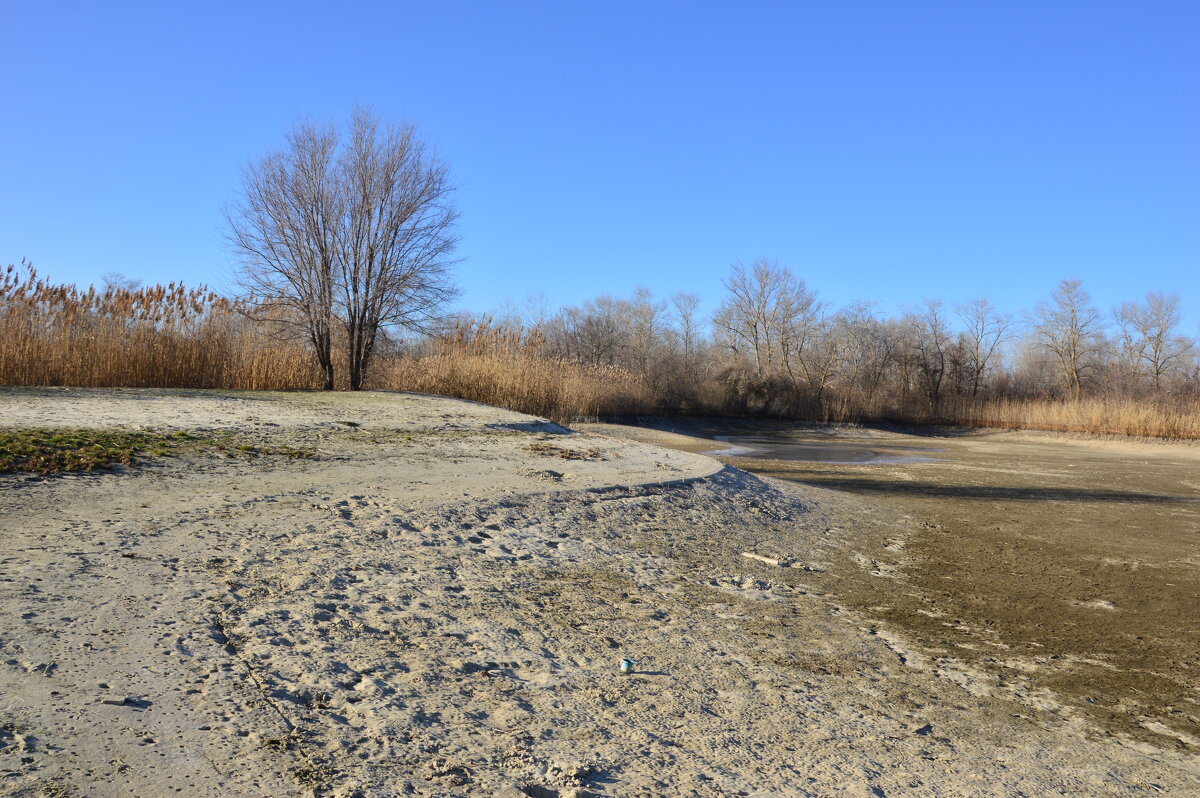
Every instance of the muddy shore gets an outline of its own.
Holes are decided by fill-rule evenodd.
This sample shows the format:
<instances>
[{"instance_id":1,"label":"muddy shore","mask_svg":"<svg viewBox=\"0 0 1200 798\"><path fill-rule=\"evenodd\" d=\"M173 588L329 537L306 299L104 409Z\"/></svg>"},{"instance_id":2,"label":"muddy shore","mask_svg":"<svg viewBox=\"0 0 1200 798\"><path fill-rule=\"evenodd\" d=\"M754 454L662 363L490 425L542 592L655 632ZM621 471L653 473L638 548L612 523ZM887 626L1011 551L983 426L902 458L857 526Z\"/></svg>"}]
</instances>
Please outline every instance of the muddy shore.
<instances>
[{"instance_id":1,"label":"muddy shore","mask_svg":"<svg viewBox=\"0 0 1200 798\"><path fill-rule=\"evenodd\" d=\"M661 421L683 435L664 436L661 443L695 451L714 450L713 436L774 442L782 452L762 448L762 457L744 457L732 443L717 459L754 473L833 491L826 504L856 518L848 527L847 560L830 580L829 589L848 605L902 635L934 669L975 673L973 689L1037 695L1032 704L1054 704L1108 732L1200 754L1200 542L1200 447L1194 444L1075 438L1047 433L898 429ZM870 463L848 460L868 453L877 456ZM789 447L807 459L790 460ZM812 455L808 446L831 454Z\"/></svg>"}]
</instances>

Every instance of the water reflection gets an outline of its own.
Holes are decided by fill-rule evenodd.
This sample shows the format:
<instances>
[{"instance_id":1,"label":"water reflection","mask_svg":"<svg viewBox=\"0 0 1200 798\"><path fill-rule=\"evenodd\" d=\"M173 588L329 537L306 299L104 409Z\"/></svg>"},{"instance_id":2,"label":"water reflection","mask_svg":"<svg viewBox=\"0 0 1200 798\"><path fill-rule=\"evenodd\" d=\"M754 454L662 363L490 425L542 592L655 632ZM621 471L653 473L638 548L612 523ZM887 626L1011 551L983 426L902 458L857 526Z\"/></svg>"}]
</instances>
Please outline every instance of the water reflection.
<instances>
[{"instance_id":1,"label":"water reflection","mask_svg":"<svg viewBox=\"0 0 1200 798\"><path fill-rule=\"evenodd\" d=\"M874 442L825 441L800 439L782 434L724 435L712 436L712 440L725 444L725 448L717 449L705 453L730 457L851 464L932 462L938 459L927 455L941 450L882 444Z\"/></svg>"}]
</instances>

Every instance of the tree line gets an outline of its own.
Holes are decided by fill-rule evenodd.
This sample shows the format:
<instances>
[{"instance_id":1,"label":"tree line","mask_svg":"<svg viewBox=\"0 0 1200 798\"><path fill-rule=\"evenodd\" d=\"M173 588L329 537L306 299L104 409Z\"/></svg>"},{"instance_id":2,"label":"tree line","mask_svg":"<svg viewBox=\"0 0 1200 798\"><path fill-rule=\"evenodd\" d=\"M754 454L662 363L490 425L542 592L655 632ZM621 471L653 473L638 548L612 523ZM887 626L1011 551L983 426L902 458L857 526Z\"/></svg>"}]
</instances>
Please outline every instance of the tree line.
<instances>
[{"instance_id":1,"label":"tree line","mask_svg":"<svg viewBox=\"0 0 1200 798\"><path fill-rule=\"evenodd\" d=\"M699 297L684 292L662 301L642 288L626 299L604 295L554 313L510 314L501 323L511 335L475 334L475 341L519 340L543 357L588 368L606 367L638 378L663 410L707 407L734 411L850 417L885 413L889 407L920 408L935 414L947 399L982 401L999 397L1079 399L1098 394L1134 397L1195 396L1199 380L1196 341L1180 332L1179 294L1152 293L1102 314L1078 280L1063 280L1050 297L1019 318L998 310L982 297L953 308L934 298L893 318L881 315L869 301L834 310L788 268L764 258L731 266L717 311L701 318ZM345 133L334 125L303 122L293 127L284 147L247 166L239 199L227 214L230 243L241 257L242 305L308 343L327 390L340 383L335 358L345 363L345 381L353 391L365 386L377 351L395 352L395 336L429 335L461 341L464 327L488 326L483 320L457 316L447 329L443 312L456 293L449 276L457 216L446 164L432 154L411 125L382 125L372 112L356 108Z\"/></svg>"},{"instance_id":2,"label":"tree line","mask_svg":"<svg viewBox=\"0 0 1200 798\"><path fill-rule=\"evenodd\" d=\"M1148 293L1143 300L1124 302L1107 314L1097 309L1080 280L1063 280L1049 297L1021 316L999 311L984 297L951 307L934 298L895 316L884 316L868 301L833 310L806 282L776 262L763 258L748 264L734 263L723 283L725 291L715 314L701 317L699 296L683 292L662 300L643 288L624 299L605 295L548 314L544 309L506 312L495 318L459 315L450 326L491 325L512 332L547 356L587 366L618 367L644 380L665 409L689 409L711 404L716 393L726 409L773 414L878 415L891 407L921 406L933 414L947 400L1038 399L1079 400L1093 395L1145 399L1200 396L1200 346L1181 331L1180 294Z\"/></svg>"},{"instance_id":3,"label":"tree line","mask_svg":"<svg viewBox=\"0 0 1200 798\"><path fill-rule=\"evenodd\" d=\"M372 112L358 109L345 129L305 121L293 127L283 147L247 165L237 202L227 211L229 240L240 259L240 296L228 298L176 285L143 287L112 274L102 290L57 285L41 278L26 264L0 274L0 384L41 385L361 389L365 387L435 391L567 420L582 416L669 413L749 414L842 421L899 420L1117 431L1127 434L1200 437L1200 345L1181 329L1180 296L1155 292L1102 312L1079 280L1065 280L1044 300L1020 316L1002 312L983 297L954 307L934 298L890 317L868 301L835 309L793 271L767 258L731 265L715 313L702 313L700 296L682 291L664 300L641 288L624 298L605 295L553 311L540 306L485 316L446 312L457 291L451 280L457 213L447 166L422 142L411 125L383 125ZM1109 424L1117 406L1125 421Z\"/></svg>"}]
</instances>

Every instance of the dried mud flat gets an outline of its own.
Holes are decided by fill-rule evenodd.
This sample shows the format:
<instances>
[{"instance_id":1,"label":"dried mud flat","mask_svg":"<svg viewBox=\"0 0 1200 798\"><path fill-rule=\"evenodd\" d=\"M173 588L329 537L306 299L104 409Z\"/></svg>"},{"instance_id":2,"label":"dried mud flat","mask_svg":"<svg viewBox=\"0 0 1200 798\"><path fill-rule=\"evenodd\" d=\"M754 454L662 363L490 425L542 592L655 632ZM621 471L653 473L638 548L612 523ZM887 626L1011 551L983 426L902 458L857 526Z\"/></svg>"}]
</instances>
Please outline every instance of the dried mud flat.
<instances>
[{"instance_id":1,"label":"dried mud flat","mask_svg":"<svg viewBox=\"0 0 1200 798\"><path fill-rule=\"evenodd\" d=\"M865 532L886 510L838 492L761 478L702 456L557 427L544 421L464 402L403 394L245 394L175 391L0 390L0 428L39 426L146 428L305 449L311 460L198 451L114 472L44 478L0 474L0 793L20 795L526 795L896 795L1195 794L1200 774L1193 751L1110 734L1054 704L1032 708L1026 696L956 683L910 654L920 646L845 596ZM622 676L616 665L623 656L637 659L636 673Z\"/></svg>"},{"instance_id":2,"label":"dried mud flat","mask_svg":"<svg viewBox=\"0 0 1200 798\"><path fill-rule=\"evenodd\" d=\"M663 434L662 430L595 425L591 427L693 451L715 449L711 436L745 432L780 448L779 457L793 450L878 454L874 462L772 459L769 449L759 458L718 455L719 459L752 472L811 486L828 512L855 519L847 527L840 561L822 579L828 592L894 637L897 650L923 667L976 692L1007 695L1118 737L1200 754L1200 477L1200 445L1073 437L1043 433L946 429L920 432L830 425L810 426L697 421L656 423L687 434Z\"/></svg>"}]
</instances>

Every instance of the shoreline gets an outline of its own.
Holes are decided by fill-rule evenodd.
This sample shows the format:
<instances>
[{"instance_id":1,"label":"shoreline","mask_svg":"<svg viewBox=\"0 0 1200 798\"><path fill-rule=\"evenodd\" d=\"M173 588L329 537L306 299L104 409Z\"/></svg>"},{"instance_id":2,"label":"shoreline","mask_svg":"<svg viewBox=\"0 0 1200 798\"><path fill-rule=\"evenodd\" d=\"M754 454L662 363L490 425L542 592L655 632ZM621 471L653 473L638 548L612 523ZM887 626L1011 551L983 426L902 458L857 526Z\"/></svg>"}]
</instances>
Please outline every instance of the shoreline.
<instances>
[{"instance_id":1,"label":"shoreline","mask_svg":"<svg viewBox=\"0 0 1200 798\"><path fill-rule=\"evenodd\" d=\"M850 520L847 555L836 569L838 597L877 626L908 640L900 656L922 659L925 669L974 689L1023 698L1034 708L1055 704L1117 737L1194 751L1200 748L1200 716L1195 698L1200 672L1190 664L1200 637L1178 619L1190 617L1200 597L1191 533L1200 517L1199 451L1191 447L1053 439L1007 434L932 438L878 430L842 432L789 428L774 437L759 430L751 440L776 452L760 457L718 452L721 462L819 491L828 510ZM662 435L657 442L670 447L696 446L707 439ZM829 454L850 449L878 457L835 461ZM612 427L609 433L651 440L646 430ZM811 446L826 456L806 459Z\"/></svg>"}]
</instances>

